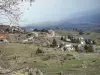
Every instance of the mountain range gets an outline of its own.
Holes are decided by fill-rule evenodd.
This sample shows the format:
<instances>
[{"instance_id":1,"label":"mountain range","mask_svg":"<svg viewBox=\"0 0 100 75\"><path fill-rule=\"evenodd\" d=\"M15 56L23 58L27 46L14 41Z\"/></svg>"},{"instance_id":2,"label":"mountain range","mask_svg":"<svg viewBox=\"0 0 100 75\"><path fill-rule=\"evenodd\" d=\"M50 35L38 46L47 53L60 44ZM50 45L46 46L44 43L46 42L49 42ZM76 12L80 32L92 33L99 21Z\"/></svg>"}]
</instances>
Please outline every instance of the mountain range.
<instances>
[{"instance_id":1,"label":"mountain range","mask_svg":"<svg viewBox=\"0 0 100 75\"><path fill-rule=\"evenodd\" d=\"M24 27L27 29L34 28L39 28L37 29L44 28L56 28L57 27L67 29L77 28L78 29L100 29L100 13L98 12L92 13L94 12L90 12L86 13L79 13L72 15L70 19L67 19L67 18L58 22L46 22L39 24L30 24Z\"/></svg>"}]
</instances>

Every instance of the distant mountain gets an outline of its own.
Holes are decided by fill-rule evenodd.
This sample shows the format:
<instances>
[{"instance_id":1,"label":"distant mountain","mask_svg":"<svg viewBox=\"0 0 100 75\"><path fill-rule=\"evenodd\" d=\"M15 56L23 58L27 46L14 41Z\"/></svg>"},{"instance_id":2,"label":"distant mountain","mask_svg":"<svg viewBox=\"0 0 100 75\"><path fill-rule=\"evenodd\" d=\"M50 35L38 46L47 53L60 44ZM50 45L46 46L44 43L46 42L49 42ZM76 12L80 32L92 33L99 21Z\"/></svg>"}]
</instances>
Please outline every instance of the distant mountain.
<instances>
[{"instance_id":1,"label":"distant mountain","mask_svg":"<svg viewBox=\"0 0 100 75\"><path fill-rule=\"evenodd\" d=\"M67 20L70 22L75 23L91 23L100 24L100 13L99 12L95 13L87 12L89 13L86 13L76 14L76 16L71 18L72 19Z\"/></svg>"},{"instance_id":2,"label":"distant mountain","mask_svg":"<svg viewBox=\"0 0 100 75\"><path fill-rule=\"evenodd\" d=\"M80 13L76 14L69 19L64 20L57 22L47 22L39 24L30 24L30 25L25 27L26 29L33 28L40 28L38 29L45 28L56 28L57 27L67 29L77 28L80 29L100 29L100 13L98 12L94 13L90 12L86 13Z\"/></svg>"},{"instance_id":3,"label":"distant mountain","mask_svg":"<svg viewBox=\"0 0 100 75\"><path fill-rule=\"evenodd\" d=\"M67 22L71 23L72 26L72 23L74 28L87 29L100 29L100 13L99 12L97 13L93 13L89 12L89 13L82 14L80 15L76 14L77 17L73 17L72 19L67 20ZM65 24L62 25L65 25L66 23L66 22L65 20ZM70 26L69 25L69 27L70 27Z\"/></svg>"}]
</instances>

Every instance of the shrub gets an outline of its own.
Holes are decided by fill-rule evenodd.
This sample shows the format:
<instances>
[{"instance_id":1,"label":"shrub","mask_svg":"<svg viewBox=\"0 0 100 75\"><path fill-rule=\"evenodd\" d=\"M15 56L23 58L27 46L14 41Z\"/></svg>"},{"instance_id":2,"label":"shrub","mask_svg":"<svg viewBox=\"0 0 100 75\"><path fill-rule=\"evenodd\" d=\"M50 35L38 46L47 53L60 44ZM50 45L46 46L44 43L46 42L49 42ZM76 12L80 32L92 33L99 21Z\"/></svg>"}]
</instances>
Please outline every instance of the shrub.
<instances>
[{"instance_id":1,"label":"shrub","mask_svg":"<svg viewBox=\"0 0 100 75\"><path fill-rule=\"evenodd\" d=\"M75 51L77 52L81 51L80 50L78 46L75 46Z\"/></svg>"},{"instance_id":2,"label":"shrub","mask_svg":"<svg viewBox=\"0 0 100 75\"><path fill-rule=\"evenodd\" d=\"M36 52L36 54L40 54L45 52L39 48L38 48Z\"/></svg>"},{"instance_id":3,"label":"shrub","mask_svg":"<svg viewBox=\"0 0 100 75\"><path fill-rule=\"evenodd\" d=\"M96 42L97 41L93 40L93 44L96 44Z\"/></svg>"},{"instance_id":4,"label":"shrub","mask_svg":"<svg viewBox=\"0 0 100 75\"><path fill-rule=\"evenodd\" d=\"M83 31L79 31L79 35L83 35L85 33Z\"/></svg>"},{"instance_id":5,"label":"shrub","mask_svg":"<svg viewBox=\"0 0 100 75\"><path fill-rule=\"evenodd\" d=\"M68 39L71 39L74 38L70 35L68 35Z\"/></svg>"},{"instance_id":6,"label":"shrub","mask_svg":"<svg viewBox=\"0 0 100 75\"><path fill-rule=\"evenodd\" d=\"M84 47L86 52L93 52L94 50L93 51L93 46L91 45L85 45L85 47Z\"/></svg>"},{"instance_id":7,"label":"shrub","mask_svg":"<svg viewBox=\"0 0 100 75\"><path fill-rule=\"evenodd\" d=\"M68 55L64 55L63 58L65 60L69 60L76 59L74 55L72 54L66 54Z\"/></svg>"},{"instance_id":8,"label":"shrub","mask_svg":"<svg viewBox=\"0 0 100 75\"><path fill-rule=\"evenodd\" d=\"M33 75L33 73L31 72L29 72L28 75Z\"/></svg>"},{"instance_id":9,"label":"shrub","mask_svg":"<svg viewBox=\"0 0 100 75\"><path fill-rule=\"evenodd\" d=\"M44 61L51 59L50 58L50 56L45 56L41 59Z\"/></svg>"}]
</instances>

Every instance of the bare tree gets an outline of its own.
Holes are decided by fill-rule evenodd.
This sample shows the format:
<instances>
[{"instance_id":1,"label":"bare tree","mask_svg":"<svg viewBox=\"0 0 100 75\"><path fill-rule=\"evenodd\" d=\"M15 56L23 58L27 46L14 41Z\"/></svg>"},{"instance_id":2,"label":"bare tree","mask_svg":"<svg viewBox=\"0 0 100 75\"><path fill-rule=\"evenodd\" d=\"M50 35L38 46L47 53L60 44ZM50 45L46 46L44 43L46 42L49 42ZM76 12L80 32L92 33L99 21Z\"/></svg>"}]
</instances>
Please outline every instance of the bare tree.
<instances>
[{"instance_id":1,"label":"bare tree","mask_svg":"<svg viewBox=\"0 0 100 75\"><path fill-rule=\"evenodd\" d=\"M3 16L4 18L4 15L6 19L10 21L10 23L14 23L15 24L16 23L17 25L19 18L20 20L19 16L23 13L20 11L21 5L22 4L25 2L29 2L31 6L33 1L34 3L34 0L0 0L0 17ZM1 19L2 19L2 18L1 17Z\"/></svg>"}]
</instances>

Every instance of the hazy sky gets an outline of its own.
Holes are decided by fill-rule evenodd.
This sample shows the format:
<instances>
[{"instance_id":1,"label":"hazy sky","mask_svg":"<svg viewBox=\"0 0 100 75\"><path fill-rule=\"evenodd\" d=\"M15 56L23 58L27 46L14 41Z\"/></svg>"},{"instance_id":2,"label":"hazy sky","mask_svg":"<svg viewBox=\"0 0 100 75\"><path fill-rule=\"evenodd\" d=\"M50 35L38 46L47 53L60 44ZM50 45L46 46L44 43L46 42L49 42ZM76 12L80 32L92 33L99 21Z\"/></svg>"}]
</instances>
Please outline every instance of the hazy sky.
<instances>
[{"instance_id":1,"label":"hazy sky","mask_svg":"<svg viewBox=\"0 0 100 75\"><path fill-rule=\"evenodd\" d=\"M30 7L28 11L26 8L29 7L29 6L26 2L26 5L20 10L24 11L24 13L21 17L21 23L20 21L21 25L24 25L38 23L52 21L59 21L66 18L69 18L71 14L75 14L75 13L88 11L93 10L97 10L95 9L99 10L100 8L100 0L35 0L35 1L32 6L33 7Z\"/></svg>"}]
</instances>

